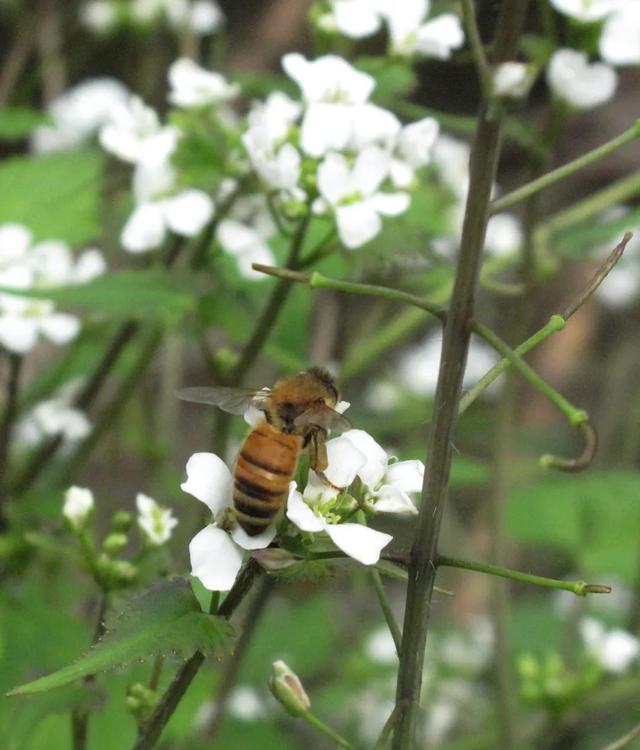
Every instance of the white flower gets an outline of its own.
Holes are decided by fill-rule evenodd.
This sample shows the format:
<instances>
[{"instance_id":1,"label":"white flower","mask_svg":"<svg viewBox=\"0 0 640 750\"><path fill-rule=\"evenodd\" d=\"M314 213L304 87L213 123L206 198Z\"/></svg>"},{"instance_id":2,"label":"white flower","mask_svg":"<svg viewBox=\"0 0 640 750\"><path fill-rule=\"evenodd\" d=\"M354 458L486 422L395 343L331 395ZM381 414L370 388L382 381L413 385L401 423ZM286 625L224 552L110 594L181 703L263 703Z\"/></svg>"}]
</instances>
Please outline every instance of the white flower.
<instances>
[{"instance_id":1,"label":"white flower","mask_svg":"<svg viewBox=\"0 0 640 750\"><path fill-rule=\"evenodd\" d=\"M584 23L589 23L601 20L614 11L620 4L620 0L550 0L552 6L559 12L572 17L577 20Z\"/></svg>"},{"instance_id":2,"label":"white flower","mask_svg":"<svg viewBox=\"0 0 640 750\"><path fill-rule=\"evenodd\" d=\"M414 178L415 170L428 164L431 160L431 152L439 133L439 127L437 121L432 118L425 118L421 120L403 127L398 134L395 147L394 157L390 167L390 176L394 185L401 188L409 186Z\"/></svg>"},{"instance_id":3,"label":"white flower","mask_svg":"<svg viewBox=\"0 0 640 750\"><path fill-rule=\"evenodd\" d=\"M380 12L388 23L392 53L408 56L415 54L444 59L449 59L452 51L461 47L464 43L464 34L460 20L456 15L444 14L424 22L429 12L430 4L428 0L382 0Z\"/></svg>"},{"instance_id":4,"label":"white flower","mask_svg":"<svg viewBox=\"0 0 640 750\"><path fill-rule=\"evenodd\" d=\"M330 17L332 25L341 33L352 38L362 38L377 32L381 26L381 17L375 0L333 0ZM324 24L328 24L328 19L323 19Z\"/></svg>"},{"instance_id":5,"label":"white flower","mask_svg":"<svg viewBox=\"0 0 640 750\"><path fill-rule=\"evenodd\" d=\"M48 112L54 123L35 129L31 143L32 149L37 153L75 149L82 145L109 119L114 108L123 105L129 94L122 83L114 79L100 78L85 81L70 89L49 105Z\"/></svg>"},{"instance_id":6,"label":"white flower","mask_svg":"<svg viewBox=\"0 0 640 750\"><path fill-rule=\"evenodd\" d=\"M86 437L91 432L91 424L84 412L71 406L71 395L63 395L41 402L34 407L21 419L16 428L16 438L17 442L27 446L34 446L40 443L46 438L60 436L65 443L74 443Z\"/></svg>"},{"instance_id":7,"label":"white flower","mask_svg":"<svg viewBox=\"0 0 640 750\"><path fill-rule=\"evenodd\" d=\"M640 7L637 2L628 2L620 7L618 11L607 18L600 39L600 56L607 62L613 65L635 65L640 64Z\"/></svg>"},{"instance_id":8,"label":"white flower","mask_svg":"<svg viewBox=\"0 0 640 750\"><path fill-rule=\"evenodd\" d=\"M174 527L178 524L178 520L174 517L171 509L158 505L156 501L150 497L142 493L138 493L136 497L136 504L138 512L137 522L145 537L149 544L153 546L160 546L170 539Z\"/></svg>"},{"instance_id":9,"label":"white flower","mask_svg":"<svg viewBox=\"0 0 640 750\"><path fill-rule=\"evenodd\" d=\"M407 193L387 193L378 190L389 171L391 163L390 155L378 147L370 146L359 153L352 168L343 154L329 153L318 169L318 189L325 202L334 209L340 239L346 247L352 249L363 245L378 234L382 226L380 215L397 215L402 213L409 207L410 199Z\"/></svg>"},{"instance_id":10,"label":"white flower","mask_svg":"<svg viewBox=\"0 0 640 750\"><path fill-rule=\"evenodd\" d=\"M521 224L518 218L510 214L503 213L494 215L489 220L487 226L485 240L485 251L490 255L494 257L501 257L513 253L519 249L523 240L523 234Z\"/></svg>"},{"instance_id":11,"label":"white flower","mask_svg":"<svg viewBox=\"0 0 640 750\"><path fill-rule=\"evenodd\" d=\"M524 63L510 61L501 64L496 67L493 73L492 82L492 91L494 96L502 98L517 99L523 99L528 95L534 80L534 75L531 67Z\"/></svg>"},{"instance_id":12,"label":"white flower","mask_svg":"<svg viewBox=\"0 0 640 750\"><path fill-rule=\"evenodd\" d=\"M250 537L237 525L233 528L230 536L217 523L222 520L227 510L232 507L232 476L229 470L219 457L211 453L196 453L189 458L187 465L187 480L181 485L182 489L207 505L213 514L214 522L203 529L192 539L189 548L193 576L197 577L207 589L214 591L226 591L231 588L242 564L243 554L242 550L263 549L269 545L275 536L275 527L271 526L259 535Z\"/></svg>"},{"instance_id":13,"label":"white flower","mask_svg":"<svg viewBox=\"0 0 640 750\"><path fill-rule=\"evenodd\" d=\"M613 96L617 85L617 74L611 67L602 63L589 64L586 55L582 52L570 49L561 49L556 51L552 57L547 70L547 78L549 85L555 96L565 101L572 107L579 110L592 108L603 104Z\"/></svg>"},{"instance_id":14,"label":"white flower","mask_svg":"<svg viewBox=\"0 0 640 750\"><path fill-rule=\"evenodd\" d=\"M252 263L259 263L272 266L275 262L275 257L262 234L255 228L232 219L224 219L218 226L216 237L222 248L230 254L236 256L240 273L246 278L254 280L263 279L264 275L252 269Z\"/></svg>"},{"instance_id":15,"label":"white flower","mask_svg":"<svg viewBox=\"0 0 640 750\"><path fill-rule=\"evenodd\" d=\"M357 523L331 523L312 506L307 503L292 483L286 511L287 516L300 530L312 533L325 532L337 547L350 557L365 565L373 565L378 562L381 551L392 539L390 535L380 532Z\"/></svg>"},{"instance_id":16,"label":"white flower","mask_svg":"<svg viewBox=\"0 0 640 750\"><path fill-rule=\"evenodd\" d=\"M451 189L455 196L461 200L465 199L468 191L470 148L468 143L442 133L434 145L432 151L433 162L438 170L441 178L447 186Z\"/></svg>"},{"instance_id":17,"label":"white flower","mask_svg":"<svg viewBox=\"0 0 640 750\"><path fill-rule=\"evenodd\" d=\"M212 34L224 27L226 19L218 3L213 0L194 0L190 7L188 17L188 24L191 30L196 34L202 36Z\"/></svg>"},{"instance_id":18,"label":"white flower","mask_svg":"<svg viewBox=\"0 0 640 750\"><path fill-rule=\"evenodd\" d=\"M158 115L154 109L148 106L138 96L130 96L128 100L113 107L108 120L100 130L99 137L102 147L122 160L132 163L140 161L164 161L173 151L177 142L178 132L174 127L161 127Z\"/></svg>"},{"instance_id":19,"label":"white flower","mask_svg":"<svg viewBox=\"0 0 640 750\"><path fill-rule=\"evenodd\" d=\"M375 85L374 79L369 75L357 70L342 58L334 55L327 55L310 62L298 53L284 55L282 63L285 72L299 85L307 105L301 127L301 146L303 151L311 156L319 157L331 150L338 151L348 147L358 149L374 143L392 144L401 124L392 113L367 101Z\"/></svg>"},{"instance_id":20,"label":"white flower","mask_svg":"<svg viewBox=\"0 0 640 750\"><path fill-rule=\"evenodd\" d=\"M422 344L409 350L400 360L398 367L399 379L408 390L418 396L434 396L438 378L442 342L440 333L432 333L425 338ZM487 344L471 339L463 383L464 388L470 387L482 377L498 360L498 355Z\"/></svg>"},{"instance_id":21,"label":"white flower","mask_svg":"<svg viewBox=\"0 0 640 750\"><path fill-rule=\"evenodd\" d=\"M14 224L0 225L0 287L17 290L44 289L50 286L81 283L88 281L105 270L104 258L96 249L87 250L75 262L68 246L61 241L45 241L30 247L31 233L27 228ZM54 303L46 299L28 297L17 294L1 293L0 298L0 344L11 351L20 354L25 354L36 344L39 334L57 344L65 344L77 335L80 325L78 318L69 314L56 312Z\"/></svg>"},{"instance_id":22,"label":"white flower","mask_svg":"<svg viewBox=\"0 0 640 750\"><path fill-rule=\"evenodd\" d=\"M230 715L242 721L252 721L264 717L267 713L267 709L264 701L256 689L248 685L237 685L231 692L227 700L227 710Z\"/></svg>"},{"instance_id":23,"label":"white flower","mask_svg":"<svg viewBox=\"0 0 640 750\"><path fill-rule=\"evenodd\" d=\"M108 0L91 0L83 5L80 10L80 21L85 27L98 34L107 34L117 26L118 18L114 4Z\"/></svg>"},{"instance_id":24,"label":"white flower","mask_svg":"<svg viewBox=\"0 0 640 750\"><path fill-rule=\"evenodd\" d=\"M367 655L373 662L384 665L397 663L397 655L395 643L388 628L386 627L381 627L371 633L365 644L365 651Z\"/></svg>"},{"instance_id":25,"label":"white flower","mask_svg":"<svg viewBox=\"0 0 640 750\"><path fill-rule=\"evenodd\" d=\"M65 499L63 507L63 514L68 520L74 529L78 530L82 528L94 506L94 499L93 494L89 489L72 486L65 492Z\"/></svg>"},{"instance_id":26,"label":"white flower","mask_svg":"<svg viewBox=\"0 0 640 750\"><path fill-rule=\"evenodd\" d=\"M593 618L587 617L580 622L580 630L586 649L591 656L605 671L617 674L621 674L627 671L640 655L640 641L630 633L621 629L612 629L607 632L601 622Z\"/></svg>"},{"instance_id":27,"label":"white flower","mask_svg":"<svg viewBox=\"0 0 640 750\"><path fill-rule=\"evenodd\" d=\"M169 95L169 101L173 104L180 107L201 107L226 101L236 96L239 92L238 86L228 83L222 75L215 72L207 71L188 58L180 58L171 65L168 76L171 89Z\"/></svg>"}]
</instances>

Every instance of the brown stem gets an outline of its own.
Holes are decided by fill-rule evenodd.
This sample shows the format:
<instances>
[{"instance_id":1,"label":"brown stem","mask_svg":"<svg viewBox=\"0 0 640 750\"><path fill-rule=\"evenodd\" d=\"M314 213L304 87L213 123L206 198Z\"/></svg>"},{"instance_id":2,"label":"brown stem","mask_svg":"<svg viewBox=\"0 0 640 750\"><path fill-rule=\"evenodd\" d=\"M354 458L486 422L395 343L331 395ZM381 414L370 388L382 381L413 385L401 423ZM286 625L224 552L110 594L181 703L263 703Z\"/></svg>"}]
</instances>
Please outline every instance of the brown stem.
<instances>
[{"instance_id":1,"label":"brown stem","mask_svg":"<svg viewBox=\"0 0 640 750\"><path fill-rule=\"evenodd\" d=\"M408 570L408 586L396 697L397 718L392 745L393 750L410 750L414 745L425 649L436 570L438 540L448 486L452 454L451 450L469 341L470 323L473 314L481 253L485 234L491 192L499 155L500 127L498 122L489 120L485 105L480 113L470 164L470 182L462 234L461 247L450 310L445 326L441 361L428 446L421 507ZM527 7L527 0L505 0L502 4L494 42L494 62L509 60L515 54Z\"/></svg>"},{"instance_id":2,"label":"brown stem","mask_svg":"<svg viewBox=\"0 0 640 750\"><path fill-rule=\"evenodd\" d=\"M5 506L8 488L6 478L8 473L9 455L12 431L17 413L17 406L22 356L7 351L8 370L4 408L2 419L0 423L0 530L6 528L7 522Z\"/></svg>"},{"instance_id":3,"label":"brown stem","mask_svg":"<svg viewBox=\"0 0 640 750\"><path fill-rule=\"evenodd\" d=\"M44 105L48 105L63 93L66 87L66 64L63 53L64 45L60 8L56 0L39 0L37 7L37 22L35 28L35 39L40 60L42 87L42 100Z\"/></svg>"}]
</instances>

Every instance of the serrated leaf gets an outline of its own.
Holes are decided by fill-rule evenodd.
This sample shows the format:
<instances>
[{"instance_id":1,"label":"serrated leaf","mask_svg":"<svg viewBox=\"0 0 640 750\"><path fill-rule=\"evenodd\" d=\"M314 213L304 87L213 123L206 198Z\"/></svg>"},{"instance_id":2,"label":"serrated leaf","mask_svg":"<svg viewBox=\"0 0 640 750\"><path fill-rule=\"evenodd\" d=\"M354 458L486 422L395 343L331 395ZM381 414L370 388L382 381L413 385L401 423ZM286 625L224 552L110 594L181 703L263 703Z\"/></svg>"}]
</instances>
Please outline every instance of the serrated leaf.
<instances>
[{"instance_id":1,"label":"serrated leaf","mask_svg":"<svg viewBox=\"0 0 640 750\"><path fill-rule=\"evenodd\" d=\"M0 107L0 141L6 141L17 140L28 136L36 127L48 124L52 121L45 113L26 107Z\"/></svg>"},{"instance_id":2,"label":"serrated leaf","mask_svg":"<svg viewBox=\"0 0 640 750\"><path fill-rule=\"evenodd\" d=\"M182 579L175 579L150 590L133 600L129 608L118 617L102 639L75 662L51 674L11 690L8 695L20 695L36 693L63 686L84 677L154 655L174 653L187 658L197 649L208 655L223 653L228 650L232 635L231 626L223 619L203 613L189 585Z\"/></svg>"},{"instance_id":3,"label":"serrated leaf","mask_svg":"<svg viewBox=\"0 0 640 750\"><path fill-rule=\"evenodd\" d=\"M5 160L0 166L0 223L15 222L23 224L30 228L37 240L52 239L63 240L73 245L85 243L95 239L100 234L99 213L104 156L97 151L80 151L71 153L52 154L44 156L19 156Z\"/></svg>"},{"instance_id":4,"label":"serrated leaf","mask_svg":"<svg viewBox=\"0 0 640 750\"><path fill-rule=\"evenodd\" d=\"M158 270L131 271L127 270L108 273L84 284L18 291L21 296L52 300L62 306L79 306L117 318L153 320L160 321L168 325L174 325L195 307L196 299L192 284L177 277ZM2 290L9 294L17 294L16 290L7 288Z\"/></svg>"}]
</instances>

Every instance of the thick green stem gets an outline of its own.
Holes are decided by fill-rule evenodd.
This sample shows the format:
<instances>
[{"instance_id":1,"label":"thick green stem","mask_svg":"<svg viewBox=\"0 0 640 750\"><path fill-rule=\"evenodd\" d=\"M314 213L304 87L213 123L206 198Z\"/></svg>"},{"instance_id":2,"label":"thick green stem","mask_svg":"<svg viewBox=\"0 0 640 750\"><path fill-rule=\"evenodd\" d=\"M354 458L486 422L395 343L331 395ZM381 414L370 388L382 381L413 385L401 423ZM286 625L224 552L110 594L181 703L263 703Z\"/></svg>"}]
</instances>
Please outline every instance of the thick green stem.
<instances>
[{"instance_id":1,"label":"thick green stem","mask_svg":"<svg viewBox=\"0 0 640 750\"><path fill-rule=\"evenodd\" d=\"M618 136L569 163L547 173L525 185L492 202L489 210L493 214L503 211L524 200L536 193L577 172L605 157L631 142L640 136L640 125L637 121L633 126Z\"/></svg>"},{"instance_id":2,"label":"thick green stem","mask_svg":"<svg viewBox=\"0 0 640 750\"><path fill-rule=\"evenodd\" d=\"M448 487L452 455L452 444L469 341L469 324L473 316L480 261L489 209L489 203L499 155L500 127L498 122L488 120L486 104L480 114L470 162L470 182L462 234L460 254L450 308L445 328L441 361L428 446L421 506L408 571L408 585L396 696L397 720L392 744L393 750L410 750L414 745L426 640L431 610L431 601L435 579L438 541ZM515 53L527 8L527 0L506 0L502 3L494 45L494 63L511 59Z\"/></svg>"},{"instance_id":3,"label":"thick green stem","mask_svg":"<svg viewBox=\"0 0 640 750\"><path fill-rule=\"evenodd\" d=\"M380 573L377 569L372 569L369 574L381 608L384 617L394 642L397 654L399 655L401 646L402 635L386 595Z\"/></svg>"},{"instance_id":4,"label":"thick green stem","mask_svg":"<svg viewBox=\"0 0 640 750\"><path fill-rule=\"evenodd\" d=\"M462 0L462 8L465 28L469 45L472 53L481 86L484 87L489 85L491 72L480 36L477 24L475 9L474 0Z\"/></svg>"},{"instance_id":5,"label":"thick green stem","mask_svg":"<svg viewBox=\"0 0 640 750\"><path fill-rule=\"evenodd\" d=\"M589 594L611 593L611 586L600 584L590 584L584 581L571 582L544 577L526 573L499 566L440 555L437 555L436 566L452 567L479 572L520 582L555 589L568 591L582 597Z\"/></svg>"}]
</instances>

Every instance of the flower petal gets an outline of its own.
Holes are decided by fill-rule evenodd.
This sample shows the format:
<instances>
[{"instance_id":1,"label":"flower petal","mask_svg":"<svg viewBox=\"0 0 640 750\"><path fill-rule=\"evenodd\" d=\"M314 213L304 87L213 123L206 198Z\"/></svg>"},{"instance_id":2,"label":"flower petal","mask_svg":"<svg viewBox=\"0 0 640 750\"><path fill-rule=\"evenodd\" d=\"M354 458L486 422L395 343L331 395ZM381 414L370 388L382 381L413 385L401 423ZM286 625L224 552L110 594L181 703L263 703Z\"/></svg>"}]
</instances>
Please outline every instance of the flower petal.
<instances>
[{"instance_id":1,"label":"flower petal","mask_svg":"<svg viewBox=\"0 0 640 750\"><path fill-rule=\"evenodd\" d=\"M384 215L393 216L404 213L410 205L410 196L406 193L402 192L394 193L388 193L380 192L370 198L376 211Z\"/></svg>"},{"instance_id":2,"label":"flower petal","mask_svg":"<svg viewBox=\"0 0 640 750\"><path fill-rule=\"evenodd\" d=\"M167 224L172 231L179 235L189 237L194 236L200 232L210 220L214 211L214 204L210 197L201 190L191 189L186 190L171 198L164 201L163 205Z\"/></svg>"},{"instance_id":3,"label":"flower petal","mask_svg":"<svg viewBox=\"0 0 640 750\"><path fill-rule=\"evenodd\" d=\"M295 483L291 483L290 490L287 506L286 515L288 519L303 531L315 533L323 531L325 526L324 520L315 514L303 499L302 495L297 491Z\"/></svg>"},{"instance_id":4,"label":"flower petal","mask_svg":"<svg viewBox=\"0 0 640 750\"><path fill-rule=\"evenodd\" d=\"M383 513L389 513L401 515L416 515L418 511L408 494L395 485L384 485L376 492L375 507L375 511Z\"/></svg>"},{"instance_id":5,"label":"flower petal","mask_svg":"<svg viewBox=\"0 0 640 750\"><path fill-rule=\"evenodd\" d=\"M212 453L194 453L189 459L186 466L187 481L181 484L181 489L207 505L215 516L223 510L232 506L232 475L228 468L218 456Z\"/></svg>"},{"instance_id":6,"label":"flower petal","mask_svg":"<svg viewBox=\"0 0 640 750\"><path fill-rule=\"evenodd\" d=\"M276 534L276 526L272 524L261 533L257 535L251 536L239 525L235 526L231 532L231 536L234 542L243 549L248 550L264 549L272 542Z\"/></svg>"},{"instance_id":7,"label":"flower petal","mask_svg":"<svg viewBox=\"0 0 640 750\"><path fill-rule=\"evenodd\" d=\"M72 315L64 313L53 313L40 319L39 324L42 333L51 341L56 344L65 344L72 340L77 334L80 328L80 322L78 318Z\"/></svg>"},{"instance_id":8,"label":"flower petal","mask_svg":"<svg viewBox=\"0 0 640 750\"><path fill-rule=\"evenodd\" d=\"M0 319L0 344L10 351L19 354L24 354L31 350L35 344L37 339L37 325L35 319L26 318L16 315L3 315Z\"/></svg>"},{"instance_id":9,"label":"flower petal","mask_svg":"<svg viewBox=\"0 0 640 750\"><path fill-rule=\"evenodd\" d=\"M422 488L425 467L422 461L418 460L407 460L390 464L386 471L386 482L405 492L420 492Z\"/></svg>"},{"instance_id":10,"label":"flower petal","mask_svg":"<svg viewBox=\"0 0 640 750\"><path fill-rule=\"evenodd\" d=\"M242 565L242 553L227 534L221 529L212 524L200 531L191 541L189 548L192 572L209 591L227 591L231 588Z\"/></svg>"},{"instance_id":11,"label":"flower petal","mask_svg":"<svg viewBox=\"0 0 640 750\"><path fill-rule=\"evenodd\" d=\"M342 242L347 248L352 249L360 247L375 237L379 232L382 226L381 220L371 200L367 200L343 206L339 206L336 210L336 218L339 235Z\"/></svg>"},{"instance_id":12,"label":"flower petal","mask_svg":"<svg viewBox=\"0 0 640 750\"><path fill-rule=\"evenodd\" d=\"M349 556L365 565L372 565L378 562L381 551L392 539L391 535L371 529L363 525L352 523L344 523L342 524L329 524L325 527L327 533L337 547Z\"/></svg>"},{"instance_id":13,"label":"flower petal","mask_svg":"<svg viewBox=\"0 0 640 750\"><path fill-rule=\"evenodd\" d=\"M344 488L349 487L367 462L367 455L355 442L347 438L350 431L340 436L327 441L326 445L328 461L328 465L325 471L325 476L335 487Z\"/></svg>"},{"instance_id":14,"label":"flower petal","mask_svg":"<svg viewBox=\"0 0 640 750\"><path fill-rule=\"evenodd\" d=\"M146 252L159 246L165 238L165 222L162 207L157 203L143 203L137 207L126 222L121 235L121 242L125 250L134 253Z\"/></svg>"},{"instance_id":15,"label":"flower petal","mask_svg":"<svg viewBox=\"0 0 640 750\"><path fill-rule=\"evenodd\" d=\"M358 429L353 429L343 433L342 438L347 440L365 457L365 461L357 471L357 474L365 485L373 489L380 483L384 476L387 469L388 457L386 451L366 431Z\"/></svg>"}]
</instances>

